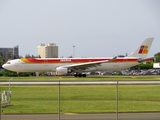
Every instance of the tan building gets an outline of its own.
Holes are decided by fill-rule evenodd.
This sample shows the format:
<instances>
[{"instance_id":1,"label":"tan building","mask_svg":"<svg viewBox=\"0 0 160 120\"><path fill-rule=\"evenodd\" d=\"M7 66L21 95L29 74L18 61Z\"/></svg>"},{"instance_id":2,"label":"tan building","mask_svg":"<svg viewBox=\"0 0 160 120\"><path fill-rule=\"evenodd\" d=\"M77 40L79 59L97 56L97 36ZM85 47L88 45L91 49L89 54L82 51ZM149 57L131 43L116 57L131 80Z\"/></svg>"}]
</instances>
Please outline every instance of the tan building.
<instances>
[{"instance_id":1,"label":"tan building","mask_svg":"<svg viewBox=\"0 0 160 120\"><path fill-rule=\"evenodd\" d=\"M49 43L46 47L44 43L41 43L40 47L39 45L38 48L38 55L42 58L58 58L58 46L55 46L57 45L53 43Z\"/></svg>"}]
</instances>

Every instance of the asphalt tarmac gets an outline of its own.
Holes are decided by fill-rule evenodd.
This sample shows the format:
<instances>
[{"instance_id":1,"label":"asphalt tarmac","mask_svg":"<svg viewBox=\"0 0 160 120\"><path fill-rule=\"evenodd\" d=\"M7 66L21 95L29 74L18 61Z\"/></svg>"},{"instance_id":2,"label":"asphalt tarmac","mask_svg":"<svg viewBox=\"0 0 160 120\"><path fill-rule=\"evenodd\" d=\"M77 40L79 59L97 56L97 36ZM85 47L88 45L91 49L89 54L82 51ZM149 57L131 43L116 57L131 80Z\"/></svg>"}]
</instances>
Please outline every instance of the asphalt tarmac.
<instances>
[{"instance_id":1,"label":"asphalt tarmac","mask_svg":"<svg viewBox=\"0 0 160 120\"><path fill-rule=\"evenodd\" d=\"M2 115L0 120L160 120L160 112L158 113L118 113L118 118L116 113L110 113L94 114L61 114L60 116L57 114L39 114L33 115L35 114L29 115Z\"/></svg>"},{"instance_id":2,"label":"asphalt tarmac","mask_svg":"<svg viewBox=\"0 0 160 120\"><path fill-rule=\"evenodd\" d=\"M115 84L124 85L147 85L160 84L160 81L152 81L154 80L148 81L131 81L125 80L127 81L64 81L66 82L62 81L58 82L59 81L49 82L43 82L45 81L37 82L18 82L16 81L12 82L14 81L10 82L0 82L0 86L10 85L14 86L15 85L26 85L30 86L37 85L60 85L58 84L63 85L117 85Z\"/></svg>"}]
</instances>

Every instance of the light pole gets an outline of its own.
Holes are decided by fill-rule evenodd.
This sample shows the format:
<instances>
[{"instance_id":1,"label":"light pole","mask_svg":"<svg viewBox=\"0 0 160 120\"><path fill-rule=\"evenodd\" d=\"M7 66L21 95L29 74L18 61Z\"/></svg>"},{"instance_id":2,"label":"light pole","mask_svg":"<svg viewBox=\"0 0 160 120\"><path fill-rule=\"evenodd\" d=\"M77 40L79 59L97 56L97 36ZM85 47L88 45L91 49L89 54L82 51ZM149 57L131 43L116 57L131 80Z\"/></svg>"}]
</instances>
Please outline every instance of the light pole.
<instances>
[{"instance_id":1,"label":"light pole","mask_svg":"<svg viewBox=\"0 0 160 120\"><path fill-rule=\"evenodd\" d=\"M75 45L73 45L73 57L75 57Z\"/></svg>"}]
</instances>

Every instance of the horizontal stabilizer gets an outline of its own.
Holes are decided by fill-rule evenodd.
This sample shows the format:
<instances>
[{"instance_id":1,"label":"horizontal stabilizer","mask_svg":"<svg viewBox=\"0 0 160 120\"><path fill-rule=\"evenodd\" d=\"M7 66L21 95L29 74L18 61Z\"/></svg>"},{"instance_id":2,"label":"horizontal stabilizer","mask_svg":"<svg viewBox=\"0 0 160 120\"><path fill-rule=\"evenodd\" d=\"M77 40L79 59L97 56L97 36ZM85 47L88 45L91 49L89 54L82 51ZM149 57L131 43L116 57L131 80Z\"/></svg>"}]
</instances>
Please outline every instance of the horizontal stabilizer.
<instances>
[{"instance_id":1,"label":"horizontal stabilizer","mask_svg":"<svg viewBox=\"0 0 160 120\"><path fill-rule=\"evenodd\" d=\"M153 60L154 60L155 57L149 57L151 58L140 59L142 58L138 59L138 62L149 62Z\"/></svg>"}]
</instances>

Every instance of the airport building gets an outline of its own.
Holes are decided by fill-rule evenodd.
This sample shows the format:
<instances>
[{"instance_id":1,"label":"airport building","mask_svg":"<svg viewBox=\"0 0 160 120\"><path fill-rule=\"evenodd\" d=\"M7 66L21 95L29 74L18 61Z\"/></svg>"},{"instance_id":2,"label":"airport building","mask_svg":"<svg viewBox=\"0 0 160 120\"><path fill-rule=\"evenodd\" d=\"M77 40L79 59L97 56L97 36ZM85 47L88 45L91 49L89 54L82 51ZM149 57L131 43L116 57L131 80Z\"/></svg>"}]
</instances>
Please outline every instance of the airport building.
<instances>
[{"instance_id":1,"label":"airport building","mask_svg":"<svg viewBox=\"0 0 160 120\"><path fill-rule=\"evenodd\" d=\"M53 43L49 43L46 47L44 43L41 43L40 47L39 45L38 48L38 56L40 56L42 58L58 58L58 46L55 46L57 45Z\"/></svg>"},{"instance_id":2,"label":"airport building","mask_svg":"<svg viewBox=\"0 0 160 120\"><path fill-rule=\"evenodd\" d=\"M153 63L153 68L160 69L160 63Z\"/></svg>"},{"instance_id":3,"label":"airport building","mask_svg":"<svg viewBox=\"0 0 160 120\"><path fill-rule=\"evenodd\" d=\"M12 59L19 58L19 46L18 45L12 48L0 48L0 54L2 54L3 58L8 58Z\"/></svg>"}]
</instances>

